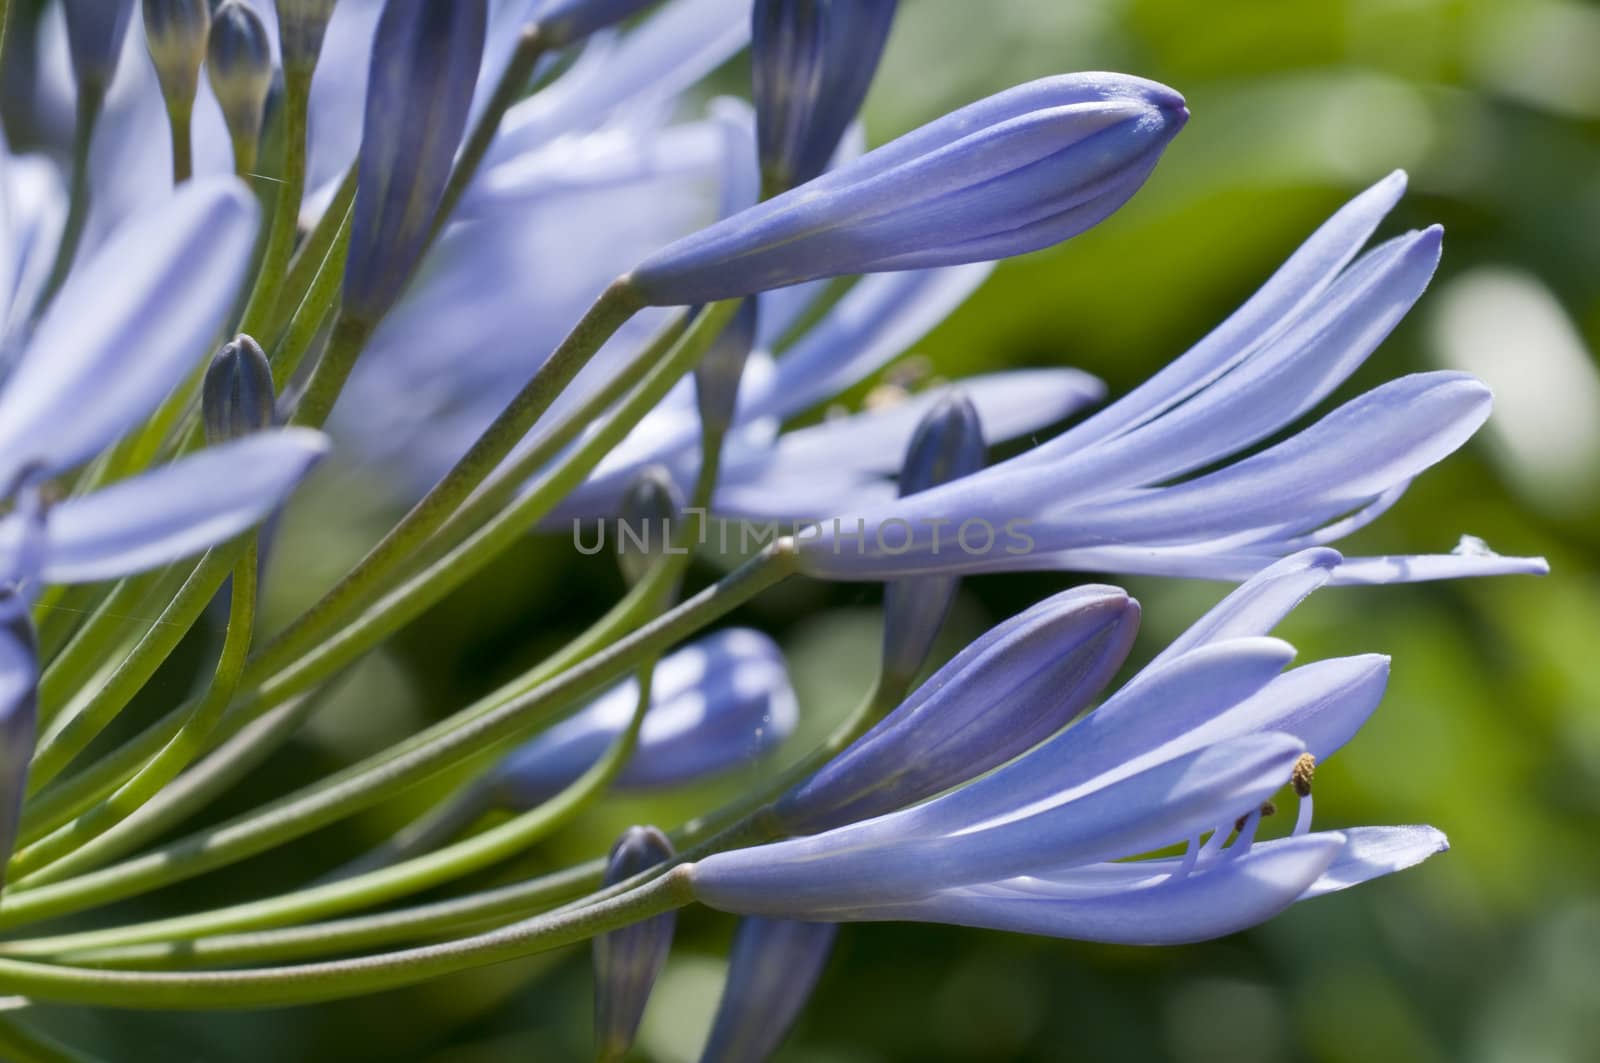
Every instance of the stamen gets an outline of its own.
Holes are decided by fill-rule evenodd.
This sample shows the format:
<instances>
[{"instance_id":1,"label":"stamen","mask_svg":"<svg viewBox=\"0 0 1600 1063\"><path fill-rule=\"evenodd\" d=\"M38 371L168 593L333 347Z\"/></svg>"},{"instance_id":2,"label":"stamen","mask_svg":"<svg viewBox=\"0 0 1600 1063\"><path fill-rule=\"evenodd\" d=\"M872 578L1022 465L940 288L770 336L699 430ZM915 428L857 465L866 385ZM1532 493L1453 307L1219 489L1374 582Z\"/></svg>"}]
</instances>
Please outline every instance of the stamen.
<instances>
[{"instance_id":1,"label":"stamen","mask_svg":"<svg viewBox=\"0 0 1600 1063\"><path fill-rule=\"evenodd\" d=\"M1316 762L1313 755L1306 753L1301 756L1294 766L1291 776L1291 784L1299 799L1299 808L1293 835L1298 837L1310 831L1313 811L1312 788Z\"/></svg>"},{"instance_id":2,"label":"stamen","mask_svg":"<svg viewBox=\"0 0 1600 1063\"><path fill-rule=\"evenodd\" d=\"M1201 844L1199 835L1195 835L1190 838L1180 866L1172 875L1170 881L1176 882L1184 880L1195 868L1200 854Z\"/></svg>"}]
</instances>

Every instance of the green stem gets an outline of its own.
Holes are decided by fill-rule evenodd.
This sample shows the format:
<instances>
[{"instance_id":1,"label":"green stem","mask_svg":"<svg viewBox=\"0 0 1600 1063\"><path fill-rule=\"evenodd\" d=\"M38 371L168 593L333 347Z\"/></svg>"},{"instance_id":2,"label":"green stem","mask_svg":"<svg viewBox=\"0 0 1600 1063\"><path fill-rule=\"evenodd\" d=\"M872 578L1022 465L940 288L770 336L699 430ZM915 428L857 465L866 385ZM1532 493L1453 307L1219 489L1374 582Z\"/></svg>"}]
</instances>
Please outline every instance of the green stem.
<instances>
[{"instance_id":1,"label":"green stem","mask_svg":"<svg viewBox=\"0 0 1600 1063\"><path fill-rule=\"evenodd\" d=\"M0 1012L0 1056L13 1063L96 1063L93 1057L89 1056L37 1031L30 1029L7 1012Z\"/></svg>"},{"instance_id":2,"label":"green stem","mask_svg":"<svg viewBox=\"0 0 1600 1063\"><path fill-rule=\"evenodd\" d=\"M0 982L10 990L40 1000L115 1008L188 1010L252 1009L335 1000L418 983L451 973L505 961L573 944L693 902L688 872L681 870L663 875L642 886L594 904L571 907L496 930L448 942L349 960L254 970L175 974L85 969L0 959Z\"/></svg>"},{"instance_id":3,"label":"green stem","mask_svg":"<svg viewBox=\"0 0 1600 1063\"><path fill-rule=\"evenodd\" d=\"M305 188L307 153L307 128L311 75L309 69L284 72L284 158L276 205L273 212L266 244L253 288L242 317L239 331L254 338L263 338L282 291L298 231L298 219Z\"/></svg>"},{"instance_id":4,"label":"green stem","mask_svg":"<svg viewBox=\"0 0 1600 1063\"><path fill-rule=\"evenodd\" d=\"M199 562L174 598L106 684L93 694L82 710L41 742L30 770L30 793L36 792L55 777L102 732L144 686L196 622L244 548L243 542L211 549Z\"/></svg>"},{"instance_id":5,"label":"green stem","mask_svg":"<svg viewBox=\"0 0 1600 1063\"><path fill-rule=\"evenodd\" d=\"M256 607L258 553L254 533L248 533L243 551L233 568L229 617L223 645L211 685L187 723L151 762L111 797L51 835L17 852L11 859L7 878L15 887L26 888L59 880L72 871L72 861L59 859L73 853L132 814L189 766L203 751L209 737L234 695L253 633Z\"/></svg>"},{"instance_id":6,"label":"green stem","mask_svg":"<svg viewBox=\"0 0 1600 1063\"><path fill-rule=\"evenodd\" d=\"M168 581L165 569L121 579L44 671L39 682L40 724L50 723L80 688L85 675L91 674L105 662L126 636L133 623L147 616L144 606L154 597L152 591Z\"/></svg>"},{"instance_id":7,"label":"green stem","mask_svg":"<svg viewBox=\"0 0 1600 1063\"><path fill-rule=\"evenodd\" d=\"M192 116L194 96L190 95L187 100L169 100L167 109L171 139L172 172L174 185L180 185L193 177L192 140Z\"/></svg>"},{"instance_id":8,"label":"green stem","mask_svg":"<svg viewBox=\"0 0 1600 1063\"><path fill-rule=\"evenodd\" d=\"M430 537L511 452L599 348L637 311L639 305L630 288L619 283L611 286L450 472L377 544L357 566L277 638L252 663L252 675L271 674L314 646L334 622L346 615L350 603L368 600L372 588L381 585L395 566ZM296 421L303 415L338 343L343 316L335 324L334 339L308 389Z\"/></svg>"},{"instance_id":9,"label":"green stem","mask_svg":"<svg viewBox=\"0 0 1600 1063\"><path fill-rule=\"evenodd\" d=\"M350 212L357 186L357 169L353 164L347 171L327 208L294 255L288 269L270 324L263 335L257 338L265 345L278 338L289 325L289 317L304 305L307 294L324 269L331 249L341 234L347 242ZM342 257L338 272L342 275Z\"/></svg>"},{"instance_id":10,"label":"green stem","mask_svg":"<svg viewBox=\"0 0 1600 1063\"><path fill-rule=\"evenodd\" d=\"M281 393L315 342L336 302L349 247L350 233L350 217L348 211L309 286L305 291L288 325L282 341L272 352L270 361L276 389Z\"/></svg>"},{"instance_id":11,"label":"green stem","mask_svg":"<svg viewBox=\"0 0 1600 1063\"><path fill-rule=\"evenodd\" d=\"M192 939L220 933L257 930L320 919L420 891L492 865L520 853L569 822L592 803L612 783L634 752L641 723L649 706L653 661L647 661L640 671L640 695L629 723L598 762L551 800L504 823L459 842L396 864L269 899L140 924L34 940L23 954L97 951L114 947Z\"/></svg>"},{"instance_id":12,"label":"green stem","mask_svg":"<svg viewBox=\"0 0 1600 1063\"><path fill-rule=\"evenodd\" d=\"M182 880L271 848L382 801L473 755L491 756L564 707L593 694L608 683L789 576L794 570L793 543L784 539L717 584L550 682L452 729L424 747L398 757L355 765L266 807L119 864L69 880L29 890L19 890L0 898L0 926L10 926L80 910Z\"/></svg>"},{"instance_id":13,"label":"green stem","mask_svg":"<svg viewBox=\"0 0 1600 1063\"><path fill-rule=\"evenodd\" d=\"M335 318L328 344L290 418L290 425L320 428L325 424L358 358L375 328L375 324L341 314Z\"/></svg>"}]
</instances>

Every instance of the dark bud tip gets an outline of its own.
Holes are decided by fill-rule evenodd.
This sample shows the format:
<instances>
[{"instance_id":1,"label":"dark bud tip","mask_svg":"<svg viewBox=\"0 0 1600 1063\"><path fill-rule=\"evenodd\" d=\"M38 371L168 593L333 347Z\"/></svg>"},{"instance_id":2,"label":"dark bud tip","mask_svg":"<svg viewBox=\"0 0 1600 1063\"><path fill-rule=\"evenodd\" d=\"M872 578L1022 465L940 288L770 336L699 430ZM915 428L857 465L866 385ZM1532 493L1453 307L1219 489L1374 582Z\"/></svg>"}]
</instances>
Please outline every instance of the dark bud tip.
<instances>
[{"instance_id":1,"label":"dark bud tip","mask_svg":"<svg viewBox=\"0 0 1600 1063\"><path fill-rule=\"evenodd\" d=\"M165 98L172 104L189 105L194 99L200 70L206 58L210 24L210 8L207 0L143 0L142 8L147 46Z\"/></svg>"},{"instance_id":2,"label":"dark bud tip","mask_svg":"<svg viewBox=\"0 0 1600 1063\"><path fill-rule=\"evenodd\" d=\"M277 9L282 59L285 69L297 73L309 74L315 67L320 55L327 28L335 5L335 0L277 0Z\"/></svg>"},{"instance_id":3,"label":"dark bud tip","mask_svg":"<svg viewBox=\"0 0 1600 1063\"><path fill-rule=\"evenodd\" d=\"M223 112L230 134L236 143L255 144L260 135L265 103L273 78L273 63L267 28L253 9L239 0L224 0L215 12L208 37L207 58L208 78Z\"/></svg>"},{"instance_id":4,"label":"dark bud tip","mask_svg":"<svg viewBox=\"0 0 1600 1063\"><path fill-rule=\"evenodd\" d=\"M274 390L272 374L267 357L255 340L245 335L240 335L219 350L208 369L203 383L202 412L208 440L214 444L236 439L271 427L274 422Z\"/></svg>"},{"instance_id":5,"label":"dark bud tip","mask_svg":"<svg viewBox=\"0 0 1600 1063\"><path fill-rule=\"evenodd\" d=\"M619 564L630 586L641 581L654 563L664 556L671 542L671 536L683 510L683 500L677 484L665 467L653 466L641 472L630 484L622 500L617 537Z\"/></svg>"}]
</instances>

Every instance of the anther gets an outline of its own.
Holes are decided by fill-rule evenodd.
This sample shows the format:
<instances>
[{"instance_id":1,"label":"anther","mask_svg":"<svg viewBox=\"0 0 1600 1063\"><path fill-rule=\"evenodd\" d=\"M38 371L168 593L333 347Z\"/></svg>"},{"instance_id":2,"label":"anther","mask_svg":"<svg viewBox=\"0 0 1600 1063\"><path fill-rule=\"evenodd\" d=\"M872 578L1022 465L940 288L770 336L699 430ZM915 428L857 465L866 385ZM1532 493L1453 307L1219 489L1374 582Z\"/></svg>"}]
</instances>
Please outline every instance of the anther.
<instances>
[{"instance_id":1,"label":"anther","mask_svg":"<svg viewBox=\"0 0 1600 1063\"><path fill-rule=\"evenodd\" d=\"M1309 753L1303 753L1296 762L1293 768L1290 781L1298 797L1304 798L1311 795L1316 763L1315 757Z\"/></svg>"}]
</instances>

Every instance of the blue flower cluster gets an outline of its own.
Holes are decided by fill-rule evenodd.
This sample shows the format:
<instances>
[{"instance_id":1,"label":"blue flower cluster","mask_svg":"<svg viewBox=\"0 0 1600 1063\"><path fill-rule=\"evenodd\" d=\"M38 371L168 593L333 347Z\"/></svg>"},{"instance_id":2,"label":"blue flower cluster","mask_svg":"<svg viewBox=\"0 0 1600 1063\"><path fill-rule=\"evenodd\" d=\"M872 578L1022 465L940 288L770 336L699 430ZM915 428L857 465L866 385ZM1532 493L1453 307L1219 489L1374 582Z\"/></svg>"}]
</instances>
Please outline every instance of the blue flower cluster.
<instances>
[{"instance_id":1,"label":"blue flower cluster","mask_svg":"<svg viewBox=\"0 0 1600 1063\"><path fill-rule=\"evenodd\" d=\"M1490 414L1488 387L1460 372L1392 379L1316 416L1421 298L1441 257L1437 226L1366 246L1406 189L1403 173L1382 179L1332 216L1226 321L1141 386L1039 444L991 465L988 447L1033 436L1105 399L1101 383L1067 367L998 372L915 392L890 387L860 411L793 424L896 360L986 281L994 261L1062 243L1110 218L1142 187L1190 116L1177 91L1129 74L1063 73L980 99L868 152L856 119L895 22L896 0L226 0L62 1L27 27L37 75L27 144L67 155L0 154L0 858L9 858L0 928L84 912L269 851L432 780L456 793L380 850L303 889L160 920L0 941L0 979L22 996L100 1006L249 1007L334 999L593 938L600 1055L625 1055L672 942L675 908L695 902L743 917L705 1059L761 1060L775 1048L821 974L839 923L923 920L1124 944L1187 943L1248 928L1292 905L1411 866L1448 847L1428 826L1310 829L1314 767L1352 739L1382 699L1390 662L1377 654L1300 664L1271 630L1317 587L1545 572L1542 559L1498 556L1469 537L1450 555L1343 557L1329 546L1380 517L1417 477L1464 445ZM580 523L627 540L628 596L575 643L440 723L254 811L170 840L188 813L290 735L344 670L527 534ZM860 709L814 750L792 749L803 713L775 641L747 627L705 630L764 589L790 577L884 583L882 674ZM271 544L262 527L331 448L411 508L362 561L283 631L257 638L254 600ZM1003 621L921 680L963 576L1064 570L1222 580L1238 588L1118 688L1141 608L1119 587L1083 584ZM601 862L375 914L353 914L510 859L608 795L722 778L777 751L739 799L670 831L634 827ZM96 743L218 597L229 613L214 677L113 750ZM754 101L702 98L696 87L748 44ZM1287 789L1298 805L1292 831L1257 840ZM687 594L685 572L697 552L719 568L710 588Z\"/></svg>"}]
</instances>

